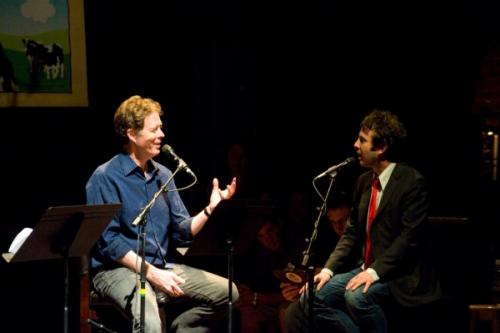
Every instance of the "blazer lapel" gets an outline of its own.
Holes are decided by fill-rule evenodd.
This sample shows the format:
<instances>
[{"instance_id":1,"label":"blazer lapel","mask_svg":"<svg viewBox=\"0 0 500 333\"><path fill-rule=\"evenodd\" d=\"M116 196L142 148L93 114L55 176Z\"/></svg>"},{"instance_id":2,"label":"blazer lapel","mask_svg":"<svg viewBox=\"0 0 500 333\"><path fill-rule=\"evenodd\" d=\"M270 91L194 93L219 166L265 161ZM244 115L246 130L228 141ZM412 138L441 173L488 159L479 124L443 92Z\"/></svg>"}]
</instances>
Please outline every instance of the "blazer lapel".
<instances>
[{"instance_id":1,"label":"blazer lapel","mask_svg":"<svg viewBox=\"0 0 500 333\"><path fill-rule=\"evenodd\" d=\"M364 231L366 228L367 218L369 203L371 195L371 190L370 181L368 181L364 186L364 188L360 199L359 208L359 218L361 222L361 225L364 226Z\"/></svg>"},{"instance_id":2,"label":"blazer lapel","mask_svg":"<svg viewBox=\"0 0 500 333\"><path fill-rule=\"evenodd\" d=\"M393 196L394 192L397 187L397 182L398 184L400 176L399 173L399 167L398 169L399 164L397 164L384 190L382 198L378 208L377 207L376 216L374 222L376 221L379 214L382 211Z\"/></svg>"}]
</instances>

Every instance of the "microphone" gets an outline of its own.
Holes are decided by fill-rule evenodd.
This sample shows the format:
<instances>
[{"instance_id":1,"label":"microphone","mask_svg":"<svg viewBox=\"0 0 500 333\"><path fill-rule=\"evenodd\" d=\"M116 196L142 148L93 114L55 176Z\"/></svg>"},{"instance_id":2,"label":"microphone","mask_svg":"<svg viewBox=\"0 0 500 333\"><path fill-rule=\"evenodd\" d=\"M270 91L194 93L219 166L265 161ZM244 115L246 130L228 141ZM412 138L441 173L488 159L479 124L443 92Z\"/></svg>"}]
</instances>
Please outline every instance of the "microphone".
<instances>
[{"instance_id":1,"label":"microphone","mask_svg":"<svg viewBox=\"0 0 500 333\"><path fill-rule=\"evenodd\" d=\"M314 178L314 180L316 180L322 178L326 176L334 177L335 175L334 173L339 169L349 164L354 162L356 160L354 157L350 157L348 158L342 162L329 168L325 171L319 175Z\"/></svg>"},{"instance_id":2,"label":"microphone","mask_svg":"<svg viewBox=\"0 0 500 333\"><path fill-rule=\"evenodd\" d=\"M183 159L179 158L180 157L176 154L171 146L167 144L164 144L161 148L161 152L165 154L170 156L177 164L179 168L185 171L189 174L194 178L196 178L195 174L194 173L184 161Z\"/></svg>"}]
</instances>

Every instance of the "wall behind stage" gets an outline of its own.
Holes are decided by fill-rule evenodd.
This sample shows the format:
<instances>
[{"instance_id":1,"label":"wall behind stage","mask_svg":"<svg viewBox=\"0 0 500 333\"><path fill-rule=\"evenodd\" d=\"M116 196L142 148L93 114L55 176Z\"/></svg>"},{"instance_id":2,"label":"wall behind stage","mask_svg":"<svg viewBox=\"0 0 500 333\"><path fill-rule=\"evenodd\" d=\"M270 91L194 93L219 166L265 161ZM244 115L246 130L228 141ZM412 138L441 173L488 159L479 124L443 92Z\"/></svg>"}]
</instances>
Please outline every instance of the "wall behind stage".
<instances>
[{"instance_id":1,"label":"wall behind stage","mask_svg":"<svg viewBox=\"0 0 500 333\"><path fill-rule=\"evenodd\" d=\"M489 11L476 8L453 7L456 16L447 15L449 7L423 4L412 11L418 14L415 20L402 7L399 15L389 17L385 5L373 4L363 9L353 5L321 3L299 8L249 2L219 1L215 3L175 1L163 5L153 1L116 6L88 1L85 6L90 108L32 108L0 110L3 124L1 134L3 161L1 247L4 252L15 234L25 226L34 226L48 206L79 204L85 203L84 184L97 165L107 160L116 152L113 136L112 115L121 101L134 94L152 97L160 102L165 110L166 140L200 177L197 188L184 194L189 208L194 211L207 200L206 188L211 177L219 173L226 146L233 141L248 141L259 184L279 196L297 184L309 186L314 175L352 155L360 118L374 107L388 108L399 114L410 134L408 161L428 176L433 195L433 215L476 215L478 207L471 205L471 197L479 193L480 119L469 112L481 58L493 31L483 16ZM459 196L455 180L461 179L469 196Z\"/></svg>"},{"instance_id":2,"label":"wall behind stage","mask_svg":"<svg viewBox=\"0 0 500 333\"><path fill-rule=\"evenodd\" d=\"M491 30L482 26L484 11L456 8L457 18L446 17L446 7L434 7L432 15L428 14L425 2L414 10L427 20L424 27L402 10L400 16L388 17L382 4L361 10L354 6L323 4L304 8L267 5L264 12L259 4L240 2L220 1L215 4L172 2L166 5L147 0L142 6L85 3L90 108L48 108L2 109L4 152L7 160L3 166L6 179L3 187L7 219L3 226L33 224L48 205L83 203L85 181L98 164L108 159L116 150L113 140L112 116L119 103L132 94L149 96L159 101L165 109L166 139L200 176L200 186L218 171L228 142L245 140L250 143L253 160L262 183L277 190L295 182L309 184L314 175L352 155L360 118L374 107L388 108L399 114L408 128L410 152L406 158L430 178L432 188L437 195L436 208L447 214L460 213L464 206L455 204L456 191L449 191L455 179L467 172L466 188L474 188L479 165L479 118L469 113L481 57L485 53Z\"/></svg>"}]
</instances>

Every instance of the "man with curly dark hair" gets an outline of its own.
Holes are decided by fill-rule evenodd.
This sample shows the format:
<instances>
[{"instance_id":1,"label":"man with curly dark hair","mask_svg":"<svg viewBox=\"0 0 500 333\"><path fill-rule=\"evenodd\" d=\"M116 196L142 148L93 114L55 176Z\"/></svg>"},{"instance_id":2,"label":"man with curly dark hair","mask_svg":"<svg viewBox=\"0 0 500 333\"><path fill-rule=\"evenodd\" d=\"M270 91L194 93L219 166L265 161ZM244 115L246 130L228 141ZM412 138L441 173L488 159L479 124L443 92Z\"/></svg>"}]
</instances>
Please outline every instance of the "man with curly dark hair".
<instances>
[{"instance_id":1,"label":"man with curly dark hair","mask_svg":"<svg viewBox=\"0 0 500 333\"><path fill-rule=\"evenodd\" d=\"M340 240L321 271L314 278L316 289L313 305L313 321L307 321L309 301L305 294L287 310L287 320L290 332L302 332L313 326L317 332L372 332L385 333L388 328L384 306L391 299L403 306L415 306L433 302L440 297L440 287L430 260L430 249L427 218L429 205L428 192L425 179L418 171L407 165L397 162L399 147L407 132L398 117L388 111L374 110L361 121L359 133L354 145L360 165L371 169L359 176L355 189L351 217ZM362 264L346 273L340 273L351 255L357 256Z\"/></svg>"}]
</instances>

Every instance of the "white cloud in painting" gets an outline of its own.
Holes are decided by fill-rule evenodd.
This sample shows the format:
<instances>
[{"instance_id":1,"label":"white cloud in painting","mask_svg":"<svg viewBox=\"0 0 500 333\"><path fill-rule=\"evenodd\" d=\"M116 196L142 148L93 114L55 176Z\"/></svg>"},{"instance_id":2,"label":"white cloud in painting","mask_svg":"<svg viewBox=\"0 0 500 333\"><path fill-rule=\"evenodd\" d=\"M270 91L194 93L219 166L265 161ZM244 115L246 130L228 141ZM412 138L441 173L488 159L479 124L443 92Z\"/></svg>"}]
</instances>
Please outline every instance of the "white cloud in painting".
<instances>
[{"instance_id":1,"label":"white cloud in painting","mask_svg":"<svg viewBox=\"0 0 500 333\"><path fill-rule=\"evenodd\" d=\"M50 0L29 0L21 6L21 12L24 17L30 18L36 22L46 23L49 18L54 16L56 11L54 6L50 2Z\"/></svg>"}]
</instances>

